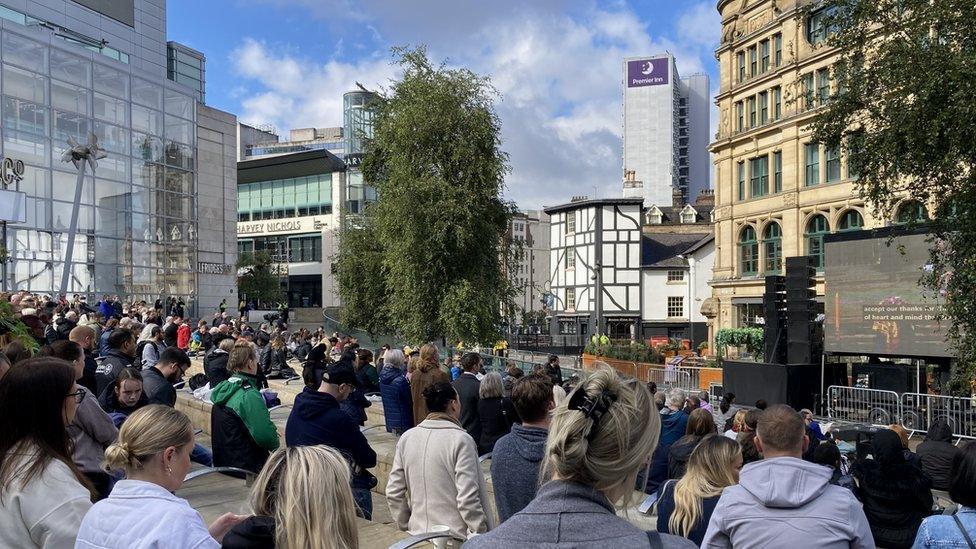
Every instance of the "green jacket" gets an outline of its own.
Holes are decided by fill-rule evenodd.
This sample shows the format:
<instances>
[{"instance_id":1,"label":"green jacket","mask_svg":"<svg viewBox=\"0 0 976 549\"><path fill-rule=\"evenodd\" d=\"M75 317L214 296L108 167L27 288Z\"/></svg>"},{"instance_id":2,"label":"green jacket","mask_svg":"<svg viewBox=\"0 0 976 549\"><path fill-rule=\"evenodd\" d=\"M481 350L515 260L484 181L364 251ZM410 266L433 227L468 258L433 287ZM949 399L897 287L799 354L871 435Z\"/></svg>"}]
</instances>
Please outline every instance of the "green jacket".
<instances>
[{"instance_id":1,"label":"green jacket","mask_svg":"<svg viewBox=\"0 0 976 549\"><path fill-rule=\"evenodd\" d=\"M279 447L279 438L276 426L271 420L270 413L263 397L258 389L259 382L256 377L240 372L232 373L230 378L218 384L211 393L211 400L214 404L223 405L233 410L243 421L254 441L261 447L269 451L273 451Z\"/></svg>"}]
</instances>

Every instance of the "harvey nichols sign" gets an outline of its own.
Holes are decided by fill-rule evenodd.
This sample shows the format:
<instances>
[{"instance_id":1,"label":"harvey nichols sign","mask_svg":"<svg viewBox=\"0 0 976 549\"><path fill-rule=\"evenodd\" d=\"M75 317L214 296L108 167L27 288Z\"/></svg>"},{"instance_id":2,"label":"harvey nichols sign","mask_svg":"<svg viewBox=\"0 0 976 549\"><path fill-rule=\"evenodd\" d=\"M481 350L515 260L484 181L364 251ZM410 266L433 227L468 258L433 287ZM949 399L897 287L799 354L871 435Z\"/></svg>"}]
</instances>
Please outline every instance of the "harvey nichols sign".
<instances>
[{"instance_id":1,"label":"harvey nichols sign","mask_svg":"<svg viewBox=\"0 0 976 549\"><path fill-rule=\"evenodd\" d=\"M669 84L669 58L665 57L664 58L648 59L627 61L627 87L629 88Z\"/></svg>"},{"instance_id":2,"label":"harvey nichols sign","mask_svg":"<svg viewBox=\"0 0 976 549\"><path fill-rule=\"evenodd\" d=\"M278 233L292 233L316 231L320 231L325 225L321 220L308 218L296 218L294 219L268 220L267 221L238 223L237 228L237 235L244 235L267 234Z\"/></svg>"}]
</instances>

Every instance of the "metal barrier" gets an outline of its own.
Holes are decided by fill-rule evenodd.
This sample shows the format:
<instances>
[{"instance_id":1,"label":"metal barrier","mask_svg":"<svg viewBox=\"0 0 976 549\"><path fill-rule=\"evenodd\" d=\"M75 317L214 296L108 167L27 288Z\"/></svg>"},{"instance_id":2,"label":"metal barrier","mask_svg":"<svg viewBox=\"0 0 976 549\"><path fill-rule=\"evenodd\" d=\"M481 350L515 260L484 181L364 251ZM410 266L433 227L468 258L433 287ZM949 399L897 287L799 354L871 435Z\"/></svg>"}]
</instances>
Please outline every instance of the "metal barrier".
<instances>
[{"instance_id":1,"label":"metal barrier","mask_svg":"<svg viewBox=\"0 0 976 549\"><path fill-rule=\"evenodd\" d=\"M973 398L959 397L913 393L904 393L901 398L901 423L907 430L919 432L927 432L932 423L940 419L946 420L953 433L956 437L971 439L976 438L976 409Z\"/></svg>"},{"instance_id":2,"label":"metal barrier","mask_svg":"<svg viewBox=\"0 0 976 549\"><path fill-rule=\"evenodd\" d=\"M666 368L656 369L649 368L645 370L646 378L639 381L656 383L659 388L678 388L689 391L695 388L692 382L692 378L689 372L676 369L668 369Z\"/></svg>"},{"instance_id":3,"label":"metal barrier","mask_svg":"<svg viewBox=\"0 0 976 549\"><path fill-rule=\"evenodd\" d=\"M831 419L882 426L887 426L900 421L902 417L902 404L897 392L881 390L841 386L829 386L828 391L827 416Z\"/></svg>"}]
</instances>

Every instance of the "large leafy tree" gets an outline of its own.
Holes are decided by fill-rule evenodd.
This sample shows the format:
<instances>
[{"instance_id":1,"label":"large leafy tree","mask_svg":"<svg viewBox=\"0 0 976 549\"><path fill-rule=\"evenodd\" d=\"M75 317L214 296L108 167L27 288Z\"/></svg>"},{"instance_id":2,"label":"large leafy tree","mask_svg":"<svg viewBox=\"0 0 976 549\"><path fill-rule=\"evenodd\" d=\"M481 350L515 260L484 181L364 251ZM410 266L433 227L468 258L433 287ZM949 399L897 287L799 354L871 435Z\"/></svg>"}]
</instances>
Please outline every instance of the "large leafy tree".
<instances>
[{"instance_id":1,"label":"large leafy tree","mask_svg":"<svg viewBox=\"0 0 976 549\"><path fill-rule=\"evenodd\" d=\"M280 278L272 272L272 259L266 251L258 251L253 253L241 253L237 264L238 272L238 288L240 293L248 299L265 305L274 306L285 298L282 290Z\"/></svg>"},{"instance_id":2,"label":"large leafy tree","mask_svg":"<svg viewBox=\"0 0 976 549\"><path fill-rule=\"evenodd\" d=\"M507 245L505 235L513 208L500 199L507 167L507 155L500 150L500 123L492 105L497 94L486 78L465 70L432 65L424 48L393 50L403 74L378 101L372 139L368 139L362 167L365 180L376 187L379 199L367 207L363 217L353 217L342 230L335 265L344 322L376 333L392 331L409 340L418 341L440 336L467 342L489 342L498 338L505 311L512 309L513 286L504 266L513 256L513 248Z\"/></svg>"},{"instance_id":3,"label":"large leafy tree","mask_svg":"<svg viewBox=\"0 0 976 549\"><path fill-rule=\"evenodd\" d=\"M949 335L958 354L953 377L953 389L970 393L976 362L976 168L976 10L971 0L827 0L824 4L833 15L826 24L831 33L826 46L839 48L841 55L834 68L839 90L814 123L815 138L831 146L842 146L860 175L857 185L862 196L889 217L896 201L907 195L935 206L934 271L923 281L946 296L945 316L949 324Z\"/></svg>"}]
</instances>

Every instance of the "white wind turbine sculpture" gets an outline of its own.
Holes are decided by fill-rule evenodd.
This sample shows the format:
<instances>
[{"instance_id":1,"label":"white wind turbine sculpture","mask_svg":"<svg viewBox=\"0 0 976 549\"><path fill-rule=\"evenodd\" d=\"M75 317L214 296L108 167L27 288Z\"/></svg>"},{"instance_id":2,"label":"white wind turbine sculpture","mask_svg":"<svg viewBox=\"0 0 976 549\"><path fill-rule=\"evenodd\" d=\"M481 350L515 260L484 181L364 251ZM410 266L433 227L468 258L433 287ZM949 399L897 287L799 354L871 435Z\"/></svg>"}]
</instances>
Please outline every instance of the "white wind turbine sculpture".
<instances>
[{"instance_id":1,"label":"white wind turbine sculpture","mask_svg":"<svg viewBox=\"0 0 976 549\"><path fill-rule=\"evenodd\" d=\"M99 148L97 136L89 131L87 145L81 145L70 136L67 140L69 147L62 155L62 162L72 162L78 170L78 174L71 218L69 227L67 244L63 261L63 269L60 286L60 293L66 295L68 290L68 284L71 267L75 235L77 230L80 203L86 166L90 166L93 176L97 167L97 160L106 157L107 153Z\"/></svg>"}]
</instances>

